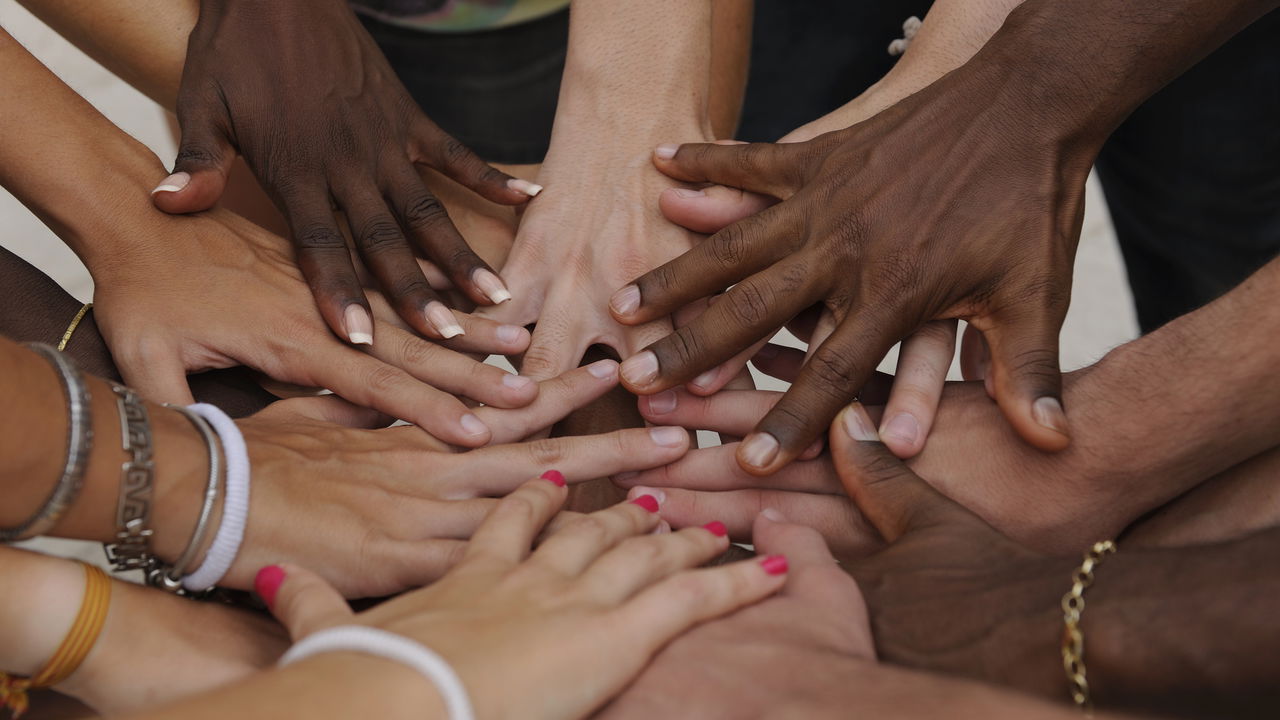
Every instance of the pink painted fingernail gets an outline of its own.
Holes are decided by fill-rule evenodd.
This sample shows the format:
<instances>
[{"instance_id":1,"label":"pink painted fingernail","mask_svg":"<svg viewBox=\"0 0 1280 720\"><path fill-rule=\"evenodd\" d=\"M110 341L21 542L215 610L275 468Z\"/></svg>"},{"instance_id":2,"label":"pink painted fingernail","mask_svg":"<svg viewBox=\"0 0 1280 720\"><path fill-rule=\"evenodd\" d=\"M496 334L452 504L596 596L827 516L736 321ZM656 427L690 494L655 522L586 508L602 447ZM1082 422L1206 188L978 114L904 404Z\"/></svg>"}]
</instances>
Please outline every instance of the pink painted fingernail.
<instances>
[{"instance_id":1,"label":"pink painted fingernail","mask_svg":"<svg viewBox=\"0 0 1280 720\"><path fill-rule=\"evenodd\" d=\"M165 178L150 194L153 195L163 192L178 192L182 190L189 184L191 177L189 173L185 172L176 172Z\"/></svg>"},{"instance_id":2,"label":"pink painted fingernail","mask_svg":"<svg viewBox=\"0 0 1280 720\"><path fill-rule=\"evenodd\" d=\"M473 272L472 281L491 302L496 305L511 300L512 296L499 277L485 268L478 268Z\"/></svg>"},{"instance_id":3,"label":"pink painted fingernail","mask_svg":"<svg viewBox=\"0 0 1280 720\"><path fill-rule=\"evenodd\" d=\"M566 485L566 481L562 473L557 470L548 470L541 475L540 478L551 482L560 487L564 487Z\"/></svg>"},{"instance_id":4,"label":"pink painted fingernail","mask_svg":"<svg viewBox=\"0 0 1280 720\"><path fill-rule=\"evenodd\" d=\"M541 185L517 178L512 178L507 181L507 186L511 189L524 194L532 198L537 196L543 189Z\"/></svg>"},{"instance_id":5,"label":"pink painted fingernail","mask_svg":"<svg viewBox=\"0 0 1280 720\"><path fill-rule=\"evenodd\" d=\"M536 383L531 378L509 373L504 373L502 379L503 386L516 391L526 391Z\"/></svg>"},{"instance_id":6,"label":"pink painted fingernail","mask_svg":"<svg viewBox=\"0 0 1280 720\"><path fill-rule=\"evenodd\" d=\"M641 294L637 285L631 284L622 288L615 293L610 300L610 306L615 313L619 315L628 315L634 312L640 306L641 298Z\"/></svg>"},{"instance_id":7,"label":"pink painted fingernail","mask_svg":"<svg viewBox=\"0 0 1280 720\"><path fill-rule=\"evenodd\" d=\"M655 156L661 159L668 160L672 159L676 154L680 146L676 144L663 144L658 146L654 150Z\"/></svg>"},{"instance_id":8,"label":"pink painted fingernail","mask_svg":"<svg viewBox=\"0 0 1280 720\"><path fill-rule=\"evenodd\" d=\"M651 351L646 350L635 355L623 362L620 369L622 377L630 385L637 387L643 387L651 384L657 377L659 369L657 356Z\"/></svg>"},{"instance_id":9,"label":"pink painted fingernail","mask_svg":"<svg viewBox=\"0 0 1280 720\"><path fill-rule=\"evenodd\" d=\"M773 555L763 558L759 561L761 566L768 575L778 575L785 574L789 568L786 557L782 555Z\"/></svg>"},{"instance_id":10,"label":"pink painted fingernail","mask_svg":"<svg viewBox=\"0 0 1280 720\"><path fill-rule=\"evenodd\" d=\"M344 323L349 342L353 344L372 345L372 334L373 330L371 317L366 309L358 304L353 303L347 306L344 312Z\"/></svg>"},{"instance_id":11,"label":"pink painted fingernail","mask_svg":"<svg viewBox=\"0 0 1280 720\"><path fill-rule=\"evenodd\" d=\"M713 521L701 526L705 529L718 537L725 537L727 534L727 529L724 523L717 521Z\"/></svg>"},{"instance_id":12,"label":"pink painted fingernail","mask_svg":"<svg viewBox=\"0 0 1280 720\"><path fill-rule=\"evenodd\" d=\"M678 427L654 427L648 431L654 443L663 447L677 447L682 445L687 440L688 436L686 429Z\"/></svg>"},{"instance_id":13,"label":"pink painted fingernail","mask_svg":"<svg viewBox=\"0 0 1280 720\"><path fill-rule=\"evenodd\" d=\"M719 368L714 368L695 377L690 383L693 386L705 390L711 388L719 373Z\"/></svg>"},{"instance_id":14,"label":"pink painted fingernail","mask_svg":"<svg viewBox=\"0 0 1280 720\"><path fill-rule=\"evenodd\" d=\"M617 373L618 365L615 361L606 359L595 362L585 367L589 374L598 379L610 379Z\"/></svg>"},{"instance_id":15,"label":"pink painted fingernail","mask_svg":"<svg viewBox=\"0 0 1280 720\"><path fill-rule=\"evenodd\" d=\"M254 585L255 591L264 602L269 609L273 609L276 596L286 576L284 569L277 565L270 565L261 568L255 576Z\"/></svg>"},{"instance_id":16,"label":"pink painted fingernail","mask_svg":"<svg viewBox=\"0 0 1280 720\"><path fill-rule=\"evenodd\" d=\"M678 397L676 392L672 390L668 390L657 394L644 397L647 409L652 414L667 414L675 410L678 404Z\"/></svg>"},{"instance_id":17,"label":"pink painted fingernail","mask_svg":"<svg viewBox=\"0 0 1280 720\"><path fill-rule=\"evenodd\" d=\"M856 441L865 442L879 442L880 439L865 410L859 402L853 402L843 410L840 417L840 421L847 435Z\"/></svg>"},{"instance_id":18,"label":"pink painted fingernail","mask_svg":"<svg viewBox=\"0 0 1280 720\"><path fill-rule=\"evenodd\" d=\"M738 450L738 456L747 464L757 468L764 468L771 464L777 456L780 449L779 441L769 433L753 433L744 440Z\"/></svg>"},{"instance_id":19,"label":"pink painted fingernail","mask_svg":"<svg viewBox=\"0 0 1280 720\"><path fill-rule=\"evenodd\" d=\"M489 432L487 426L475 415L471 413L466 413L460 419L459 424L465 433L473 436L485 434Z\"/></svg>"},{"instance_id":20,"label":"pink painted fingernail","mask_svg":"<svg viewBox=\"0 0 1280 720\"><path fill-rule=\"evenodd\" d=\"M705 191L699 189L679 188L674 188L672 191L679 197L688 199L695 198L704 197L707 195Z\"/></svg>"},{"instance_id":21,"label":"pink painted fingernail","mask_svg":"<svg viewBox=\"0 0 1280 720\"><path fill-rule=\"evenodd\" d=\"M653 495L642 495L638 497L629 501L629 502L638 506L651 513L655 513L659 511L660 506L658 501Z\"/></svg>"},{"instance_id":22,"label":"pink painted fingernail","mask_svg":"<svg viewBox=\"0 0 1280 720\"><path fill-rule=\"evenodd\" d=\"M880 432L881 437L892 437L911 445L915 444L919 435L919 425L915 417L908 413L899 413L883 426Z\"/></svg>"},{"instance_id":23,"label":"pink painted fingernail","mask_svg":"<svg viewBox=\"0 0 1280 720\"><path fill-rule=\"evenodd\" d=\"M1061 403L1055 398L1046 396L1036 400L1033 405L1033 415L1038 424L1063 435L1068 435L1067 422Z\"/></svg>"},{"instance_id":24,"label":"pink painted fingernail","mask_svg":"<svg viewBox=\"0 0 1280 720\"><path fill-rule=\"evenodd\" d=\"M444 339L448 339L465 334L452 311L438 301L433 301L427 304L425 313L427 321Z\"/></svg>"},{"instance_id":25,"label":"pink painted fingernail","mask_svg":"<svg viewBox=\"0 0 1280 720\"><path fill-rule=\"evenodd\" d=\"M495 333L499 341L509 345L515 345L523 340L527 341L528 331L521 327L513 325L504 325L499 326L496 330Z\"/></svg>"}]
</instances>

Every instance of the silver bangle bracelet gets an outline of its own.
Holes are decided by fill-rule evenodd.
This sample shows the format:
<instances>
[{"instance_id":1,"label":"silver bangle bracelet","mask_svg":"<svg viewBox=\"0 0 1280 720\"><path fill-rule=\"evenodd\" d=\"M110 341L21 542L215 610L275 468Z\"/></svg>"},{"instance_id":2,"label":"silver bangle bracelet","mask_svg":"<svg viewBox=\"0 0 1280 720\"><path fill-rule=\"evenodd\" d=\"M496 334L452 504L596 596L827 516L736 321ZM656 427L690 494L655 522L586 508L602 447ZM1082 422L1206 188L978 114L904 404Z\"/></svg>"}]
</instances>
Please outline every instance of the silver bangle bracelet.
<instances>
[{"instance_id":1,"label":"silver bangle bracelet","mask_svg":"<svg viewBox=\"0 0 1280 720\"><path fill-rule=\"evenodd\" d=\"M209 473L201 510L186 548L174 564L166 572L158 568L148 573L148 584L176 594L185 594L182 584L182 578L186 573L208 534L209 522L219 495L223 472L220 451L220 444L213 430L202 417L181 406L165 404L166 408L178 411L196 427L207 445L209 458Z\"/></svg>"},{"instance_id":2,"label":"silver bangle bracelet","mask_svg":"<svg viewBox=\"0 0 1280 720\"><path fill-rule=\"evenodd\" d=\"M54 367L66 396L68 408L67 456L63 471L53 491L37 512L23 524L12 528L0 528L0 542L11 542L41 535L52 529L77 497L82 487L93 439L90 398L84 378L72 360L47 344L31 343L26 346L43 357Z\"/></svg>"}]
</instances>

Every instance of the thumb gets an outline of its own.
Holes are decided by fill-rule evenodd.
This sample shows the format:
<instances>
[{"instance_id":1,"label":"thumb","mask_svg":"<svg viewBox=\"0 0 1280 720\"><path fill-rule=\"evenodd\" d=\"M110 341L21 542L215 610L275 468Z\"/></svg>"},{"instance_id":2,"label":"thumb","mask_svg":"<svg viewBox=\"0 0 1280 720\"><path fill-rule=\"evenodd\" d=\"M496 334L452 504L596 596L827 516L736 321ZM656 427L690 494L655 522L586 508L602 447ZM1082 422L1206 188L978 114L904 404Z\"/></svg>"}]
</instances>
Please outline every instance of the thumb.
<instances>
[{"instance_id":1,"label":"thumb","mask_svg":"<svg viewBox=\"0 0 1280 720\"><path fill-rule=\"evenodd\" d=\"M889 543L894 542L903 535L938 523L946 518L967 513L958 505L935 490L912 471L881 442L870 418L861 404L857 400L842 411L830 429L830 445L835 468L845 488L863 514Z\"/></svg>"},{"instance_id":2,"label":"thumb","mask_svg":"<svg viewBox=\"0 0 1280 720\"><path fill-rule=\"evenodd\" d=\"M287 630L291 638L295 642L319 630L349 622L354 614L344 598L326 581L311 571L292 565L271 565L262 568L255 577L254 588L275 617Z\"/></svg>"},{"instance_id":3,"label":"thumb","mask_svg":"<svg viewBox=\"0 0 1280 720\"><path fill-rule=\"evenodd\" d=\"M204 211L213 207L222 195L236 155L227 130L225 108L215 101L205 102L184 102L179 100L178 115L181 137L173 173L164 179L152 192L153 202L158 209L171 214L183 214Z\"/></svg>"},{"instance_id":4,"label":"thumb","mask_svg":"<svg viewBox=\"0 0 1280 720\"><path fill-rule=\"evenodd\" d=\"M186 370L176 349L165 348L155 352L140 351L136 353L119 353L118 369L125 384L133 388L144 397L154 402L189 405L195 402L187 381Z\"/></svg>"},{"instance_id":5,"label":"thumb","mask_svg":"<svg viewBox=\"0 0 1280 720\"><path fill-rule=\"evenodd\" d=\"M354 428L367 429L385 428L395 420L377 411L355 404L333 395L328 396L291 398L277 401L258 412L254 417L275 422L304 421L314 421Z\"/></svg>"},{"instance_id":6,"label":"thumb","mask_svg":"<svg viewBox=\"0 0 1280 720\"><path fill-rule=\"evenodd\" d=\"M1051 312L1029 314L1024 308L1016 321L997 324L982 333L989 343L991 363L987 387L994 387L994 396L1004 415L1023 439L1040 450L1055 452L1065 449L1070 441L1070 432L1062 401L1062 384L1059 360L1059 333L1062 321L1060 317L1050 317Z\"/></svg>"},{"instance_id":7,"label":"thumb","mask_svg":"<svg viewBox=\"0 0 1280 720\"><path fill-rule=\"evenodd\" d=\"M701 189L671 188L662 193L659 200L660 209L668 220L691 231L711 235L745 218L760 212L776 203L775 199L767 196L718 185L713 185Z\"/></svg>"}]
</instances>

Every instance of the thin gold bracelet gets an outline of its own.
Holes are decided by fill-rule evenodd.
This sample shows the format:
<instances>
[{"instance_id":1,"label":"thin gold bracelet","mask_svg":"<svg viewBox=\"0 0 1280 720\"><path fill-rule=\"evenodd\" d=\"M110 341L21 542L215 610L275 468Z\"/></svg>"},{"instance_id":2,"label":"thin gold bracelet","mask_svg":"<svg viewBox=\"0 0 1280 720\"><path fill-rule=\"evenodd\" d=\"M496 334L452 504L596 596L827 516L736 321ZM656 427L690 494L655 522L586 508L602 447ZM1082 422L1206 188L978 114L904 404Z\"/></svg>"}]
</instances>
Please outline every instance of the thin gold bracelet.
<instances>
[{"instance_id":1,"label":"thin gold bracelet","mask_svg":"<svg viewBox=\"0 0 1280 720\"><path fill-rule=\"evenodd\" d=\"M1106 556L1115 552L1117 548L1112 540L1096 542L1085 554L1082 565L1073 572L1071 589L1063 596L1061 604L1064 614L1064 627L1061 650L1064 668L1067 677L1071 699L1077 707L1087 714L1092 714L1092 705L1084 659L1084 641L1080 625L1082 613L1085 606L1084 591L1094 583L1094 570Z\"/></svg>"},{"instance_id":2,"label":"thin gold bracelet","mask_svg":"<svg viewBox=\"0 0 1280 720\"><path fill-rule=\"evenodd\" d=\"M56 349L60 352L66 351L65 350L74 332L89 310L93 308L93 303L90 302L83 305L73 318L58 344Z\"/></svg>"}]
</instances>

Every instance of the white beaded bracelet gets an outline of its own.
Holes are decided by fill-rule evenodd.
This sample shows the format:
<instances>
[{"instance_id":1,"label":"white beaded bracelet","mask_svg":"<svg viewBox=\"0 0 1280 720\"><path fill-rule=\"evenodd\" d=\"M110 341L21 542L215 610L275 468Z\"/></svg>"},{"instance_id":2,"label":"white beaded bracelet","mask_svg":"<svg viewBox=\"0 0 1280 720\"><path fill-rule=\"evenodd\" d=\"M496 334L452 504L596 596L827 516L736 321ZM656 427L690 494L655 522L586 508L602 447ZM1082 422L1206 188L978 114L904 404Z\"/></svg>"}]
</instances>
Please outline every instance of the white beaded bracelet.
<instances>
[{"instance_id":1,"label":"white beaded bracelet","mask_svg":"<svg viewBox=\"0 0 1280 720\"><path fill-rule=\"evenodd\" d=\"M355 651L392 660L414 669L434 684L443 700L449 720L474 720L474 712L465 686L446 660L430 649L405 637L380 629L358 625L343 625L319 631L294 644L280 659L278 664L282 667L318 653L341 651Z\"/></svg>"},{"instance_id":2,"label":"white beaded bracelet","mask_svg":"<svg viewBox=\"0 0 1280 720\"><path fill-rule=\"evenodd\" d=\"M202 564L182 580L183 587L190 592L199 592L215 586L225 575L235 560L244 537L250 498L250 465L246 446L241 433L233 420L217 407L206 403L188 405L188 409L206 420L217 434L221 443L226 466L225 497L219 528Z\"/></svg>"}]
</instances>

